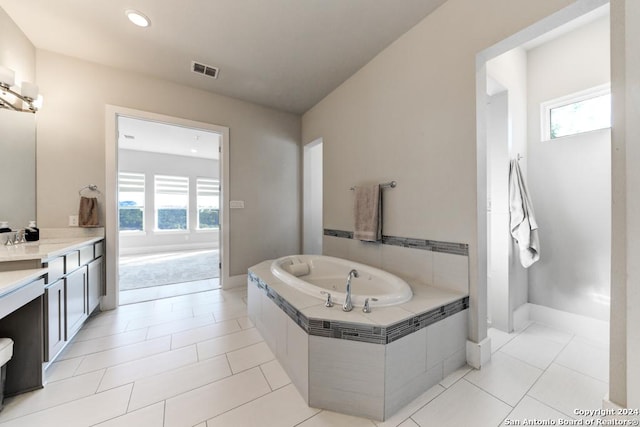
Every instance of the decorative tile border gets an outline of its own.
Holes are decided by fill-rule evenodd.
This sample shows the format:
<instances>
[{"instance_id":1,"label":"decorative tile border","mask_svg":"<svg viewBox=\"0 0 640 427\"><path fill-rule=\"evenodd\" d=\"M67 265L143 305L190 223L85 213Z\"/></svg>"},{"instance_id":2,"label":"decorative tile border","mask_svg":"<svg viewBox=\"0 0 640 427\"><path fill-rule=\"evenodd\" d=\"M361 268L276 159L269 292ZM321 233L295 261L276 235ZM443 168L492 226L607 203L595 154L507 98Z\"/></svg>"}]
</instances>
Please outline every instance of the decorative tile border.
<instances>
[{"instance_id":1,"label":"decorative tile border","mask_svg":"<svg viewBox=\"0 0 640 427\"><path fill-rule=\"evenodd\" d=\"M384 244L409 248L418 249L451 254L468 256L469 252L469 245L462 243L446 242L431 240L390 236L385 236L383 235L381 244ZM328 236L353 239L353 232L340 230L328 229L324 229L324 235Z\"/></svg>"},{"instance_id":2,"label":"decorative tile border","mask_svg":"<svg viewBox=\"0 0 640 427\"><path fill-rule=\"evenodd\" d=\"M265 282L253 272L249 271L248 279L260 289L299 326L309 335L377 344L388 344L459 312L469 307L469 297L464 297L458 300L440 307L421 313L385 327L357 323L334 321L322 319L312 319L308 318L282 297Z\"/></svg>"}]
</instances>

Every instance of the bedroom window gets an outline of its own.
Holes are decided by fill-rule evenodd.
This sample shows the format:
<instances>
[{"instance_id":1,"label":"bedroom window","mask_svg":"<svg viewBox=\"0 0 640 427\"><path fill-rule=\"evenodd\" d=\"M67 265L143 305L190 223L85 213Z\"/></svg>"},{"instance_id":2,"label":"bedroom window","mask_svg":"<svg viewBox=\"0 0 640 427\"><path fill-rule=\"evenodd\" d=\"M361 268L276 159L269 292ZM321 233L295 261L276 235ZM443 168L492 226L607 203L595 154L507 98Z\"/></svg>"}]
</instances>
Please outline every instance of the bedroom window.
<instances>
[{"instance_id":1,"label":"bedroom window","mask_svg":"<svg viewBox=\"0 0 640 427\"><path fill-rule=\"evenodd\" d=\"M161 231L172 230L187 230L188 226L189 177L179 176L155 175L155 215L156 229Z\"/></svg>"},{"instance_id":2,"label":"bedroom window","mask_svg":"<svg viewBox=\"0 0 640 427\"><path fill-rule=\"evenodd\" d=\"M196 184L197 196L197 221L198 219L197 229L202 230L214 229L219 228L219 180L211 178L197 178Z\"/></svg>"},{"instance_id":3,"label":"bedroom window","mask_svg":"<svg viewBox=\"0 0 640 427\"><path fill-rule=\"evenodd\" d=\"M542 128L542 140L551 140L577 134L611 127L611 98L610 85L608 84L576 93L546 102L541 105Z\"/></svg>"},{"instance_id":4,"label":"bedroom window","mask_svg":"<svg viewBox=\"0 0 640 427\"><path fill-rule=\"evenodd\" d=\"M119 231L144 231L145 178L144 173L124 172L119 172L118 177L118 195L119 217Z\"/></svg>"}]
</instances>

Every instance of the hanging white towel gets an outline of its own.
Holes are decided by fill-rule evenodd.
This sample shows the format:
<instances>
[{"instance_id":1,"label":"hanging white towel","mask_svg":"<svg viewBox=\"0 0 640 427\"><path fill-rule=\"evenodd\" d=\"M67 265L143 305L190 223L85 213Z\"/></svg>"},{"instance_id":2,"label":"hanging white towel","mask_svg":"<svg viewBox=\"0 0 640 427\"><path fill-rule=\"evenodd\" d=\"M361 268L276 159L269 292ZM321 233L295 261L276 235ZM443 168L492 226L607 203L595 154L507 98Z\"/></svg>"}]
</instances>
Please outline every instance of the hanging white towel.
<instances>
[{"instance_id":1,"label":"hanging white towel","mask_svg":"<svg viewBox=\"0 0 640 427\"><path fill-rule=\"evenodd\" d=\"M517 160L511 160L509 176L510 230L512 236L519 248L520 261L524 268L528 268L540 258L540 248L538 234L538 226L535 219L533 208L529 194Z\"/></svg>"}]
</instances>

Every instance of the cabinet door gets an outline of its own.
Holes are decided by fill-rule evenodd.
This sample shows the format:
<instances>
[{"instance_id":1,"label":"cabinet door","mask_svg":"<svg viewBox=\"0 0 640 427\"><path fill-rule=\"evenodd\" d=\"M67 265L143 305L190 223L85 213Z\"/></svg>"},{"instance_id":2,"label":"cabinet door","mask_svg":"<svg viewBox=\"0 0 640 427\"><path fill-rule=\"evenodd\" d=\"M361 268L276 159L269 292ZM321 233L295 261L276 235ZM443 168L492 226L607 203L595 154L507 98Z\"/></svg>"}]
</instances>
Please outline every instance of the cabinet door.
<instances>
[{"instance_id":1,"label":"cabinet door","mask_svg":"<svg viewBox=\"0 0 640 427\"><path fill-rule=\"evenodd\" d=\"M64 280L60 280L45 289L45 319L46 324L45 331L45 337L46 341L45 350L45 361L51 361L64 346L66 333L65 326L65 295Z\"/></svg>"},{"instance_id":2,"label":"cabinet door","mask_svg":"<svg viewBox=\"0 0 640 427\"><path fill-rule=\"evenodd\" d=\"M103 258L101 257L88 264L88 314L91 314L99 304L102 293L104 278Z\"/></svg>"},{"instance_id":3,"label":"cabinet door","mask_svg":"<svg viewBox=\"0 0 640 427\"><path fill-rule=\"evenodd\" d=\"M82 325L88 316L87 309L87 270L85 265L72 273L68 274L65 280L66 312L66 340L71 339L75 333Z\"/></svg>"}]
</instances>

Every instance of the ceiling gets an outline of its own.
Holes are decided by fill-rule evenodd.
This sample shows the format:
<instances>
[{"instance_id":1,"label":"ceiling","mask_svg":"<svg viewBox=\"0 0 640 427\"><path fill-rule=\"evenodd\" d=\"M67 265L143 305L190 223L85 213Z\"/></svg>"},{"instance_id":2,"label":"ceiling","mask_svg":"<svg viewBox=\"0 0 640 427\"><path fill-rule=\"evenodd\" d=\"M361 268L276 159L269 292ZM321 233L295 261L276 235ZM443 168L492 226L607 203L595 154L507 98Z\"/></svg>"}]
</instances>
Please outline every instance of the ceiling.
<instances>
[{"instance_id":1,"label":"ceiling","mask_svg":"<svg viewBox=\"0 0 640 427\"><path fill-rule=\"evenodd\" d=\"M0 4L37 48L140 73L293 113L304 113L333 90L385 48L446 0L88 0L0 0ZM151 26L145 29L133 26L124 15L126 9L137 9L150 18ZM191 64L194 60L220 69L218 78L214 79L190 72Z\"/></svg>"},{"instance_id":2,"label":"ceiling","mask_svg":"<svg viewBox=\"0 0 640 427\"><path fill-rule=\"evenodd\" d=\"M219 159L220 135L215 132L134 118L118 116L118 145L120 149L150 152L209 159Z\"/></svg>"}]
</instances>

